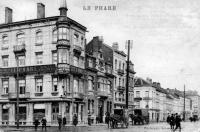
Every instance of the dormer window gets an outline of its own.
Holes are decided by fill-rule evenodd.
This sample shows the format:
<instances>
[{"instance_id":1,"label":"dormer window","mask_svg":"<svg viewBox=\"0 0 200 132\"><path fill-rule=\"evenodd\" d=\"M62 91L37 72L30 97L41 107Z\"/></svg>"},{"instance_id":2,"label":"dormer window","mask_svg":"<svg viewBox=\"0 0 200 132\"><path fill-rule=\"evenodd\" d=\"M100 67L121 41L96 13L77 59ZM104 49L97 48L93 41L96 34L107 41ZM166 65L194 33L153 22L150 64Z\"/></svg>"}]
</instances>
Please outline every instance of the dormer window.
<instances>
[{"instance_id":1,"label":"dormer window","mask_svg":"<svg viewBox=\"0 0 200 132\"><path fill-rule=\"evenodd\" d=\"M17 35L17 44L20 45L25 44L25 37L24 33L20 33L18 34Z\"/></svg>"}]
</instances>

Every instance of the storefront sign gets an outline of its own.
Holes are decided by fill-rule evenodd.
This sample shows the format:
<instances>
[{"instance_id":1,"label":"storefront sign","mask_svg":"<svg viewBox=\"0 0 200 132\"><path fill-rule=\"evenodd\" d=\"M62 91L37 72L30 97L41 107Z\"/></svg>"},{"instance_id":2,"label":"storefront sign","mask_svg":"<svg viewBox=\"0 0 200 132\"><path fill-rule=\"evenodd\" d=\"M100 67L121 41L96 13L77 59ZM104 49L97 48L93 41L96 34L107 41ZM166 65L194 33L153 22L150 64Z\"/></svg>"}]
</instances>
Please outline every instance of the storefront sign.
<instances>
[{"instance_id":1,"label":"storefront sign","mask_svg":"<svg viewBox=\"0 0 200 132\"><path fill-rule=\"evenodd\" d=\"M55 72L56 68L57 67L53 64L51 65L44 65L32 66L22 67L18 67L18 73L21 74L29 74L44 73L51 73ZM13 75L17 74L17 67L14 67L10 68L0 68L0 75Z\"/></svg>"}]
</instances>

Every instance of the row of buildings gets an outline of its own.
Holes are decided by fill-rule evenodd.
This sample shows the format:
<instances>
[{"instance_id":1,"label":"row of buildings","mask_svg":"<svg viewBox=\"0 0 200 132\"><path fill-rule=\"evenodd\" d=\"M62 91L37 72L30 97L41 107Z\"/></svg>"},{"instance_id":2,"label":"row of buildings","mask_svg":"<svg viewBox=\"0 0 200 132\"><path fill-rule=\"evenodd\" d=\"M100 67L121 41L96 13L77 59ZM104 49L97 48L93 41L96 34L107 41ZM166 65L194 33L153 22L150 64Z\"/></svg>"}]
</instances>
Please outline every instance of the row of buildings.
<instances>
[{"instance_id":1,"label":"row of buildings","mask_svg":"<svg viewBox=\"0 0 200 132\"><path fill-rule=\"evenodd\" d=\"M104 122L106 112L112 112L114 108L122 108L125 106L126 62L126 54L118 49L118 44L114 43L112 47L105 44L102 37L95 37L87 44L85 36L87 28L79 23L67 17L67 9L65 1L61 1L60 12L60 16L45 17L45 5L41 3L37 3L37 18L35 19L16 22L12 22L12 9L5 7L5 23L0 25L0 57L0 88L1 92L0 101L0 124L4 124L15 125L17 119L16 115L17 109L17 95L19 98L19 117L20 125L32 125L35 118L39 118L46 117L48 124L57 124L57 119L58 115L65 116L69 125L71 123L73 114L77 114L79 123L86 123L89 114L94 121L98 118L98 122ZM129 107L132 108L134 99L133 92L134 70L132 61L130 62L129 91Z\"/></svg>"},{"instance_id":2,"label":"row of buildings","mask_svg":"<svg viewBox=\"0 0 200 132\"><path fill-rule=\"evenodd\" d=\"M146 80L141 78L135 78L134 97L134 104L135 108L143 109L147 109L149 113L150 122L151 121L166 121L166 119L169 114L173 114L177 113L181 115L182 119L183 118L185 113L185 118L186 120L195 115L199 117L200 115L200 97L197 93L193 94L191 94L191 92L186 91L184 96L184 91L182 91L175 89L168 89L170 88L165 89L161 87L160 83L156 82L152 82L152 79L148 78Z\"/></svg>"}]
</instances>

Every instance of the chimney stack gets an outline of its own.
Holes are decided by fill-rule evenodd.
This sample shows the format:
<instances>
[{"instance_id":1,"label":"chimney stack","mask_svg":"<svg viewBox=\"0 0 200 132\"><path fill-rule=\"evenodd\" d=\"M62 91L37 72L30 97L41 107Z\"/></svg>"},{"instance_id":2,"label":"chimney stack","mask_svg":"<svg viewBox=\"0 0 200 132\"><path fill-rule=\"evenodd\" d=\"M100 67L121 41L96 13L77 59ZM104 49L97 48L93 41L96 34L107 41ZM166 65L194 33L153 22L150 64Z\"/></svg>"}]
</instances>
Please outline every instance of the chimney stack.
<instances>
[{"instance_id":1,"label":"chimney stack","mask_svg":"<svg viewBox=\"0 0 200 132\"><path fill-rule=\"evenodd\" d=\"M5 23L12 23L12 9L8 7L5 7Z\"/></svg>"},{"instance_id":2,"label":"chimney stack","mask_svg":"<svg viewBox=\"0 0 200 132\"><path fill-rule=\"evenodd\" d=\"M45 5L41 3L37 3L37 17L38 19L43 18L45 18Z\"/></svg>"},{"instance_id":3,"label":"chimney stack","mask_svg":"<svg viewBox=\"0 0 200 132\"><path fill-rule=\"evenodd\" d=\"M119 48L119 46L117 42L114 42L112 46L113 50L118 50Z\"/></svg>"},{"instance_id":4,"label":"chimney stack","mask_svg":"<svg viewBox=\"0 0 200 132\"><path fill-rule=\"evenodd\" d=\"M67 9L68 11L67 7L66 0L60 0L60 9L59 7L60 12L60 16L67 16Z\"/></svg>"}]
</instances>

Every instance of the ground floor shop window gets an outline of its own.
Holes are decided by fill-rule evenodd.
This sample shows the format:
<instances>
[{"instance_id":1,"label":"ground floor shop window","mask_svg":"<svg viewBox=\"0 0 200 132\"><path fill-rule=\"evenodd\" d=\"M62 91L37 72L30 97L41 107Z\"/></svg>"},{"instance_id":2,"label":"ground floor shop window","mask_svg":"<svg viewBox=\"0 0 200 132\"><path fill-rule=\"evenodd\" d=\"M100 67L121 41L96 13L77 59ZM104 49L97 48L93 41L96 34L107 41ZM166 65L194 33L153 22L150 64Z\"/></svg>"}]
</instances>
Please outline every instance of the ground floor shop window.
<instances>
[{"instance_id":1,"label":"ground floor shop window","mask_svg":"<svg viewBox=\"0 0 200 132\"><path fill-rule=\"evenodd\" d=\"M44 116L45 118L45 104L34 104L34 108L33 113L34 118L32 119L38 118L38 120L41 120Z\"/></svg>"},{"instance_id":2,"label":"ground floor shop window","mask_svg":"<svg viewBox=\"0 0 200 132\"><path fill-rule=\"evenodd\" d=\"M19 109L19 120L26 120L26 115L27 109L26 111L26 106L20 106Z\"/></svg>"},{"instance_id":3,"label":"ground floor shop window","mask_svg":"<svg viewBox=\"0 0 200 132\"><path fill-rule=\"evenodd\" d=\"M8 121L9 117L9 109L4 109L3 107L2 112L2 120L4 121Z\"/></svg>"}]
</instances>

